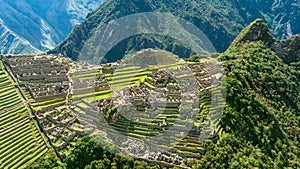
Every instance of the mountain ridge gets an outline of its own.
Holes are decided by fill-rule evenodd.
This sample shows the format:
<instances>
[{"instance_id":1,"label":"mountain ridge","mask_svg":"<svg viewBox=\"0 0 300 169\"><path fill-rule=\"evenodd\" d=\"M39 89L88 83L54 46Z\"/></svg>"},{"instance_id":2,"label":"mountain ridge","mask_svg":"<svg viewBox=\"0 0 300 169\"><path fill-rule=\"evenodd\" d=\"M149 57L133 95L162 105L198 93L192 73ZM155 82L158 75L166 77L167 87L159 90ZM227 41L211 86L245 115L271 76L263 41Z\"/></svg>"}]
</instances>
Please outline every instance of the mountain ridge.
<instances>
[{"instance_id":1,"label":"mountain ridge","mask_svg":"<svg viewBox=\"0 0 300 169\"><path fill-rule=\"evenodd\" d=\"M227 50L229 50L234 47L243 45L244 43L251 42L260 41L262 42L273 51L282 59L284 63L290 66L294 66L295 70L299 69L300 55L300 34L293 35L293 36L285 40L281 40L275 39L267 25L264 23L262 19L257 19L251 23L241 31L241 32L235 39L231 44ZM300 74L298 72L298 78Z\"/></svg>"},{"instance_id":2,"label":"mountain ridge","mask_svg":"<svg viewBox=\"0 0 300 169\"><path fill-rule=\"evenodd\" d=\"M2 39L0 47L0 53L23 53L21 52L30 53L40 53L41 51L32 46L28 41L23 39L18 36L8 28L7 27L2 21L1 19L0 21L0 39Z\"/></svg>"},{"instance_id":3,"label":"mountain ridge","mask_svg":"<svg viewBox=\"0 0 300 169\"><path fill-rule=\"evenodd\" d=\"M2 37L0 41L4 42L8 41L5 46L1 47L3 54L8 53L14 53L18 54L25 53L40 53L53 48L60 42L66 38L73 26L82 22L88 13L93 11L103 0L87 0L49 1L47 2L40 0L33 2L29 0L14 1L2 0L0 3L0 18L9 31L10 32L15 32L9 36L15 39L23 39L24 43L29 43L30 45L19 47L18 45L14 45L15 41L10 42L9 38Z\"/></svg>"},{"instance_id":4,"label":"mountain ridge","mask_svg":"<svg viewBox=\"0 0 300 169\"><path fill-rule=\"evenodd\" d=\"M119 0L115 1L108 0L101 5L97 10L90 14L82 24L73 29L68 38L49 53L57 54L60 53L76 60L82 48L82 44L89 38L90 38L96 29L108 22L115 19L132 14L142 12L168 12L174 15L187 20L195 25L206 34L214 45L218 52L222 52L226 50L230 44L243 28L257 18L263 18L271 29L276 38L286 38L290 36L286 36L286 32L300 33L300 28L297 27L297 18L292 18L285 14L281 16L279 9L278 3L250 0L244 2L233 0L235 1L227 1L205 2L197 0L195 1L189 0L184 2L170 1L154 1L150 0L136 1L123 1ZM300 11L296 8L297 2L290 0L288 2L284 2L284 11L289 11L295 14L293 16L300 16ZM135 47L128 47L127 51L135 50ZM279 17L283 18L279 22L275 19ZM142 45L136 48L138 49L146 47ZM148 41L142 38L141 42ZM126 51L118 53L119 54L126 53ZM114 56L106 56L110 58Z\"/></svg>"}]
</instances>

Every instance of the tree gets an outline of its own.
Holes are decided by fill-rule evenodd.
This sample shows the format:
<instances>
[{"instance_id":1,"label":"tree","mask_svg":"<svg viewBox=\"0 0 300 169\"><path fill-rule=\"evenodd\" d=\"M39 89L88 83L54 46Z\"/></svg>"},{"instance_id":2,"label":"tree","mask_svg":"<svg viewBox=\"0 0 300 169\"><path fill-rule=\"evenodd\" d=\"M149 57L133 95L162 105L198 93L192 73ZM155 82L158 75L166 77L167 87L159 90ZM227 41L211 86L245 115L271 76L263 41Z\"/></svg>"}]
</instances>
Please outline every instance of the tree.
<instances>
[{"instance_id":1,"label":"tree","mask_svg":"<svg viewBox=\"0 0 300 169\"><path fill-rule=\"evenodd\" d=\"M104 152L102 148L96 144L96 142L90 137L83 137L81 141L77 144L76 148L72 154L68 157L67 158L66 162L67 166L67 168L74 169L81 169L90 164L92 161L101 159L103 156L103 152Z\"/></svg>"}]
</instances>

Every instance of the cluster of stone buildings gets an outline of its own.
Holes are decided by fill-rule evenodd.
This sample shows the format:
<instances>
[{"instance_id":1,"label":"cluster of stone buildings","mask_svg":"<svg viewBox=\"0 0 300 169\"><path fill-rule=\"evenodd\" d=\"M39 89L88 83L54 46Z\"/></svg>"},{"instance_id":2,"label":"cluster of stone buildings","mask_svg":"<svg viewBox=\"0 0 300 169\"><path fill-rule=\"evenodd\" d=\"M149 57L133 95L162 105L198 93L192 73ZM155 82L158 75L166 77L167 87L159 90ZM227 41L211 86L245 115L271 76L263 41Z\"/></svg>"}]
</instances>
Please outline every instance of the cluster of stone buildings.
<instances>
[{"instance_id":1,"label":"cluster of stone buildings","mask_svg":"<svg viewBox=\"0 0 300 169\"><path fill-rule=\"evenodd\" d=\"M42 105L41 108L34 109L36 118L58 154L63 159L65 158L64 153L65 149L79 137L92 133L99 125L105 123L99 117L114 108L118 109L129 105L134 107L135 110L142 113L143 118L136 117L132 123L127 126L122 126L122 132L126 128L134 128L136 124L139 126L144 126L149 130L159 130L159 133L163 133L177 121L179 128L184 132L194 132L193 137L197 137L200 132L199 128L192 127L194 131L190 131L184 126L192 119L194 115L199 113L199 100L200 96L198 92L200 88L205 89L211 88L211 82L215 77L211 76L201 64L192 64L187 67L180 67L170 70L154 70L139 86L127 87L118 92L119 96L122 101L116 103L114 98L106 98L95 100L91 102L84 101L87 98L96 97L95 93L103 91L114 92L106 75L113 74L119 63L113 64L101 65L101 69L94 71L69 70L68 64L51 56L39 55L41 56L5 56L4 61L9 67L18 79L20 84L24 84L33 97L37 105ZM157 161L161 161L179 166L187 162L181 157L167 152L164 153L152 151L145 153L147 159ZM109 125L113 125L125 119L120 111L116 111L109 122ZM62 104L56 105L50 100L63 99ZM128 145L128 151L138 151L135 146ZM195 77L195 81L190 81L190 76ZM182 145L184 151L186 145ZM209 125L203 127L209 128ZM124 105L116 105L120 103Z\"/></svg>"},{"instance_id":2,"label":"cluster of stone buildings","mask_svg":"<svg viewBox=\"0 0 300 169\"><path fill-rule=\"evenodd\" d=\"M84 131L84 127L77 124L76 120L77 120L76 116L67 109L53 109L53 110L45 112L42 110L40 110L36 112L36 116L41 124L43 129L47 135L54 147L58 152L68 146L71 141L77 136L83 136L85 135Z\"/></svg>"},{"instance_id":3,"label":"cluster of stone buildings","mask_svg":"<svg viewBox=\"0 0 300 169\"><path fill-rule=\"evenodd\" d=\"M125 150L127 152L134 155L134 156L138 156L138 157L153 161L159 161L164 163L173 165L178 166L184 166L187 162L188 161L176 153L172 153L170 152L165 150L157 149L157 147L152 147L151 145L147 144L145 144L145 142L134 140L136 139L128 139L122 146L126 147Z\"/></svg>"},{"instance_id":4,"label":"cluster of stone buildings","mask_svg":"<svg viewBox=\"0 0 300 169\"><path fill-rule=\"evenodd\" d=\"M76 78L76 72L72 75L75 76L75 77L70 77L71 85L72 85L71 89L70 94L75 95L85 94L88 93L100 91L110 90L110 87L106 78L104 75L98 75L98 74L92 77L87 79L85 78Z\"/></svg>"},{"instance_id":5,"label":"cluster of stone buildings","mask_svg":"<svg viewBox=\"0 0 300 169\"><path fill-rule=\"evenodd\" d=\"M9 67L12 71L12 72L19 81L20 84L25 84L28 89L31 93L35 100L40 101L44 101L53 99L59 97L65 97L69 88L69 82L67 77L67 73L69 70L68 64L58 61L56 57L44 55L30 56L32 55L23 55L21 56L8 56L3 60Z\"/></svg>"},{"instance_id":6,"label":"cluster of stone buildings","mask_svg":"<svg viewBox=\"0 0 300 169\"><path fill-rule=\"evenodd\" d=\"M66 103L66 97L70 90L70 83L67 74L69 70L69 62L56 56L42 55L22 55L18 56L5 56L3 60L18 80L18 84L26 86L25 90L30 93L34 100L32 103L32 108L36 118L43 131L49 139L51 144L55 149L59 157L63 160L65 159L64 153L71 142L76 142L77 137L85 136L84 127L78 123L76 115L69 109Z\"/></svg>"}]
</instances>

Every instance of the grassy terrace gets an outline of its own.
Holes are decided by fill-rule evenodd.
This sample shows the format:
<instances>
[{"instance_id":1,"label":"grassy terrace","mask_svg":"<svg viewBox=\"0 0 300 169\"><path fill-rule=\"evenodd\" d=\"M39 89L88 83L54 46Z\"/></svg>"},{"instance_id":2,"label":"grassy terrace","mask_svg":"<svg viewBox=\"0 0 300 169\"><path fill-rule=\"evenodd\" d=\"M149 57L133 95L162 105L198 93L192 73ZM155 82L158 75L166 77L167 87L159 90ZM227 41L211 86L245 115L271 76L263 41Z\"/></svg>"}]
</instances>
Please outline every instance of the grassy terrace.
<instances>
[{"instance_id":1,"label":"grassy terrace","mask_svg":"<svg viewBox=\"0 0 300 169\"><path fill-rule=\"evenodd\" d=\"M35 111L49 108L50 107L58 107L64 105L65 105L66 99L67 98L55 98L55 99L43 101L44 102L36 102L32 104L32 108L33 107Z\"/></svg>"},{"instance_id":2,"label":"grassy terrace","mask_svg":"<svg viewBox=\"0 0 300 169\"><path fill-rule=\"evenodd\" d=\"M127 87L135 86L139 86L141 82L144 82L148 75L149 76L151 73L151 71L139 67L133 66L128 66L130 67L119 68L111 75L108 76L108 79L109 83L114 90L117 91L121 90Z\"/></svg>"},{"instance_id":3,"label":"grassy terrace","mask_svg":"<svg viewBox=\"0 0 300 169\"><path fill-rule=\"evenodd\" d=\"M22 85L21 88L24 92L27 98L30 102L34 102L34 99L30 92L28 88L27 89L25 85Z\"/></svg>"},{"instance_id":4,"label":"grassy terrace","mask_svg":"<svg viewBox=\"0 0 300 169\"><path fill-rule=\"evenodd\" d=\"M71 101L73 110L66 109L66 97L58 97L38 102L31 96L29 89L22 85L20 87L30 102L31 107L41 114L43 120L47 120L46 116L51 116L56 122L48 119L42 126L46 130L45 134L50 138L59 138L53 142L54 147L62 145L65 141L62 133L66 131L70 133L72 129L82 130L83 129L75 125L71 130L68 125L63 127L56 125L65 119L69 120L69 117L62 117L66 113L75 117L74 112L82 114L83 118L88 123L93 122L93 113L97 113L96 104L96 100L114 97L114 91L119 91L127 87L138 86L143 82L150 90L156 88L148 78L152 71L171 69L176 69L187 65L179 59L178 63L154 66L143 68L136 66L118 67L106 67L102 71L98 69L71 72L70 77L75 85L75 81L79 83L71 96ZM0 78L0 169L5 168L19 168L30 162L35 160L47 150L42 138L34 125L34 122L28 118L29 114L25 102L21 97L14 81L8 75L4 68L4 66L1 61ZM167 118L168 124L166 131L172 126L176 127L180 130L185 131L185 124L188 120L178 120L179 115L178 108L166 107L161 107L155 112L150 112L156 115L153 116L143 111L136 111L134 120L129 120L124 117L120 119L105 132L112 132L121 133L130 137L137 138L144 138L156 136L163 136L164 130L161 125ZM189 157L194 157L199 156L202 151L202 145L199 141L199 132L193 130L183 139L178 139L178 133L174 132L174 136L152 142L154 144L170 148L172 152L176 152ZM200 100L201 104L197 121L194 122L194 126L202 126L202 115L208 115L210 110L209 97L210 90L206 93L201 95ZM72 139L66 147L59 151L59 154L69 155L72 145ZM52 128L58 128L58 126L62 128L57 131L51 131ZM183 78L191 75L178 75L178 78ZM51 64L47 62L44 67L51 66ZM40 80L38 83L47 83ZM188 64L197 64L192 62ZM77 134L73 140L77 138ZM88 87L85 91L86 85Z\"/></svg>"},{"instance_id":5,"label":"grassy terrace","mask_svg":"<svg viewBox=\"0 0 300 169\"><path fill-rule=\"evenodd\" d=\"M111 97L113 96L112 92L110 89L100 90L97 91L92 89L92 87L90 91L88 90L84 93L78 93L77 91L83 90L86 88L74 88L72 97L71 97L74 103L80 103L82 99L83 100L89 103L90 103L93 101ZM96 80L97 77L102 76L103 76L103 73L98 69L92 69L90 70L84 70L76 71L74 72L70 75L73 80L78 80L82 82L80 83L86 84L84 83L89 83L94 80ZM102 83L107 86L109 85L107 82L107 85L104 79L102 79L97 82ZM91 85L95 85L95 83L91 83L93 84L88 84Z\"/></svg>"},{"instance_id":6,"label":"grassy terrace","mask_svg":"<svg viewBox=\"0 0 300 169\"><path fill-rule=\"evenodd\" d=\"M0 153L0 168L21 168L35 160L45 153L48 149L45 144L43 139L40 134L33 121L29 119L30 114L26 106L24 101L19 93L18 89L15 87L15 83L6 71L3 63L0 60Z\"/></svg>"},{"instance_id":7,"label":"grassy terrace","mask_svg":"<svg viewBox=\"0 0 300 169\"><path fill-rule=\"evenodd\" d=\"M154 70L172 69L180 68L186 64L179 62L174 64L164 65L152 66L148 68L143 68L135 66L131 66L120 68L117 69L114 73L110 75L106 75L112 88L117 91L124 89L125 87L138 86L139 86L141 82L145 82L145 80L151 73ZM154 88L154 86L146 82L146 83L150 88Z\"/></svg>"},{"instance_id":8,"label":"grassy terrace","mask_svg":"<svg viewBox=\"0 0 300 169\"><path fill-rule=\"evenodd\" d=\"M38 117L38 122L43 129L43 135L48 137L51 145L61 157L70 153L70 144L68 143L75 141L78 136L76 132L70 131L68 128L69 124L75 120L75 115L66 108L66 96L63 95L68 91L69 83L67 73L70 68L75 68L76 64L70 60L63 58L54 56L38 55L27 57L23 55L9 58L7 63L12 67L14 75L18 77L22 77L25 74L24 78L19 78L22 84L20 87L29 102L30 106ZM83 79L90 78L90 74L87 76L79 74L78 78ZM37 75L27 77L26 73L35 74ZM27 84L33 86L33 92ZM51 81L54 85L47 85ZM38 84L43 87L38 88ZM38 156L33 159L31 160L36 160ZM0 85L1 87L1 80Z\"/></svg>"},{"instance_id":9,"label":"grassy terrace","mask_svg":"<svg viewBox=\"0 0 300 169\"><path fill-rule=\"evenodd\" d=\"M198 157L203 151L203 147L199 139L199 135L200 133L193 130L190 132L185 130L185 125L186 121L177 121L179 116L178 109L170 108L160 108L159 109L154 118L142 111L135 112L135 121L130 121L124 117L120 119L114 124L109 132L114 132L123 134L130 137L139 138L144 138L162 135L164 132L159 124L163 122L163 119L168 119L169 127L173 125L181 130L190 133L183 139L176 139L180 136L174 134L174 137L168 139L170 140L158 140L157 145L170 148L172 152L175 152L188 157ZM153 66L147 69L139 67L133 66L118 68L111 74L105 74L109 84L113 90L118 91L131 86L139 86L143 81L151 90L156 87L152 84L145 82L145 80L154 70L175 69L186 65L185 63L179 62L174 64L166 65ZM99 91L97 92L92 92L80 95L75 95L72 97L74 100L75 106L74 110L78 113L82 114L87 119L91 120L94 118L84 111L90 110L90 105L88 105L84 102L90 103L95 100L111 97L113 94L108 91ZM207 95L202 95L201 99L200 99L202 107L201 111L199 114L198 119L194 124L195 126L201 124L201 114L208 114L210 101ZM80 71L80 75L74 75L75 78L93 78L96 76L88 74L102 74L100 73L86 71L86 74ZM177 76L181 78L188 76L184 74ZM85 100L81 102L79 98ZM197 64L192 62L188 64ZM95 99L95 94L98 97Z\"/></svg>"},{"instance_id":10,"label":"grassy terrace","mask_svg":"<svg viewBox=\"0 0 300 169\"><path fill-rule=\"evenodd\" d=\"M183 65L184 64L180 62L175 64L165 65L153 66L148 69L143 68L136 66L131 66L116 68L115 72L111 74L103 74L105 75L107 79L109 84L113 90L118 91L131 86L139 86L141 82L144 82L147 77L151 74L152 70L158 70L168 68L177 68ZM72 98L74 101L74 103L79 103L81 98L85 101L90 102L101 99L108 98L113 96L113 93L109 90L104 90L102 91L93 91L82 94L74 95L73 94ZM94 78L98 75L102 75L102 72L101 72L97 70L88 70L84 71L81 71L75 72L71 75L72 79L87 80L96 79ZM154 88L154 86L146 82L146 83L150 88Z\"/></svg>"}]
</instances>

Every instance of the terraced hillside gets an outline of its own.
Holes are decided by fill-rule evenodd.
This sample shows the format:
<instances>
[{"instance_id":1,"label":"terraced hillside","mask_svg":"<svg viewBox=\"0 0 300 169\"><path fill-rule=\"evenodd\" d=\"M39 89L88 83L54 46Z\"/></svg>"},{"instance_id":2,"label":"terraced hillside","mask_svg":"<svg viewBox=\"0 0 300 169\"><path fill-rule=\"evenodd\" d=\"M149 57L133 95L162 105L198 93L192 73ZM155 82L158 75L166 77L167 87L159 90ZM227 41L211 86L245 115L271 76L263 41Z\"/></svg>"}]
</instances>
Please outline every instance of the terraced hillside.
<instances>
[{"instance_id":1,"label":"terraced hillside","mask_svg":"<svg viewBox=\"0 0 300 169\"><path fill-rule=\"evenodd\" d=\"M19 89L18 85L9 74L6 69L1 59L0 62L0 168L20 168L34 161L44 154L49 149L46 142L38 128L36 122L33 118L32 112L29 106L27 100L23 96Z\"/></svg>"},{"instance_id":2,"label":"terraced hillside","mask_svg":"<svg viewBox=\"0 0 300 169\"><path fill-rule=\"evenodd\" d=\"M35 117L44 133L48 138L49 142L56 151L57 155L64 161L66 155L72 150L72 142L76 142L76 140L79 135L83 135L82 127L75 123L77 117L67 108L66 100L69 90L69 82L67 74L69 70L72 66L72 62L56 56L36 55L21 55L19 56L5 57L5 63L12 71L12 73L18 81L24 94L29 102Z\"/></svg>"},{"instance_id":3,"label":"terraced hillside","mask_svg":"<svg viewBox=\"0 0 300 169\"><path fill-rule=\"evenodd\" d=\"M213 87L210 82L213 78L204 67L204 63L191 62L187 63L182 60L173 63L164 63L147 67L136 64L120 63L105 65L95 68L87 68L74 71L70 77L73 85L70 100L72 107L80 122L87 127L91 134L97 134L101 133L108 137L115 135L123 135L128 138L128 142L137 139L151 139L150 145L160 148L169 149L169 152L162 154L155 152L150 153L143 157L149 160L160 161L173 164L180 165L184 163L183 157L194 158L200 157L203 152L203 140L208 139L201 136L209 137L219 130L214 131L212 127L217 125L219 117L214 109L210 107L212 94L222 100L222 94L217 89L218 85ZM187 87L191 87L188 81L190 76L185 69L191 70L196 78L197 88L202 95L198 97L200 104L194 106L192 111L189 107L184 107L183 102L190 102L191 107L195 101L189 97L196 93L186 94L190 96L182 95L181 90L182 90L176 82L187 83ZM185 111L198 113L192 122L184 119L183 115ZM137 150L130 142L124 150L130 153ZM127 108L129 104L134 108L128 110L130 116L126 113L118 111ZM168 135L159 137L174 127L177 128ZM192 129L186 129L187 123L191 123ZM158 100L151 100L151 97L158 97ZM182 133L189 133L181 139ZM164 53L164 57L167 57L168 53ZM225 105L225 102L219 104ZM177 156L174 161L174 155ZM138 62L135 57L134 61Z\"/></svg>"},{"instance_id":4,"label":"terraced hillside","mask_svg":"<svg viewBox=\"0 0 300 169\"><path fill-rule=\"evenodd\" d=\"M2 136L1 141L4 151L0 158L4 167L19 167L29 160L33 161L48 150L46 143L55 150L57 156L63 161L72 151L78 139L86 135L97 135L101 133L109 137L113 134L120 134L128 138L128 144L124 151L131 153L136 149L131 142L136 139L153 139L149 144L158 147L170 150L162 154L156 151L148 153L147 156L139 157L150 160L159 161L178 166L182 165L186 162L183 158L198 158L203 152L202 140L207 139L201 137L205 135L211 137L215 132L212 127L219 122L212 120L218 116L211 116L214 111L210 108L211 96L217 88L209 83L213 78L204 67L203 63L195 62L187 62L178 58L174 60L170 54L160 51L147 50L141 53L143 60L137 57L133 59L114 63L95 66L79 63L75 63L68 59L50 55L34 55L2 56L1 91L2 103L0 118ZM199 97L194 93L181 94L183 90L187 92L192 84L189 80L191 73L196 77L193 91L199 91ZM196 112L194 121L189 121L184 114ZM129 104L133 108L129 111L132 116L119 110L126 109ZM187 88L183 88L179 83L187 83ZM154 61L146 57L156 55ZM40 135L39 128L45 137L44 141ZM144 58L150 66L145 66ZM10 157L16 161L7 161ZM34 160L27 153L33 154ZM28 158L17 158L24 155ZM12 149L9 148L8 144L12 144ZM174 127L178 129L169 132ZM168 132L170 135L162 136ZM181 136L186 132L187 136ZM192 126L187 129L187 125ZM15 144L15 140L20 141Z\"/></svg>"}]
</instances>

